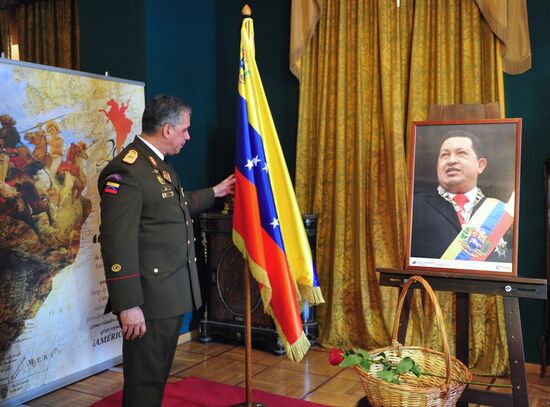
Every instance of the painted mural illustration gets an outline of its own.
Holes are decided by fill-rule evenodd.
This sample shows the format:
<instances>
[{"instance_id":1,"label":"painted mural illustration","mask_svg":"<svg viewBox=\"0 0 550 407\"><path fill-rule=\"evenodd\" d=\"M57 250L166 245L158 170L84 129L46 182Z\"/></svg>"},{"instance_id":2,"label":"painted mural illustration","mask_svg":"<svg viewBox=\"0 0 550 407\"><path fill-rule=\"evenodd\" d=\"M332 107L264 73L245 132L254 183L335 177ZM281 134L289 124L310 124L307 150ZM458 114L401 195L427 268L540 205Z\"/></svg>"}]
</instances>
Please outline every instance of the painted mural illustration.
<instances>
[{"instance_id":1,"label":"painted mural illustration","mask_svg":"<svg viewBox=\"0 0 550 407\"><path fill-rule=\"evenodd\" d=\"M98 174L108 162L141 128L140 118L144 107L144 92L142 84L59 70L43 69L38 65L0 62L0 403L118 356L120 352L120 333L114 316L102 314L107 297L98 242L99 216L99 197L96 186Z\"/></svg>"}]
</instances>

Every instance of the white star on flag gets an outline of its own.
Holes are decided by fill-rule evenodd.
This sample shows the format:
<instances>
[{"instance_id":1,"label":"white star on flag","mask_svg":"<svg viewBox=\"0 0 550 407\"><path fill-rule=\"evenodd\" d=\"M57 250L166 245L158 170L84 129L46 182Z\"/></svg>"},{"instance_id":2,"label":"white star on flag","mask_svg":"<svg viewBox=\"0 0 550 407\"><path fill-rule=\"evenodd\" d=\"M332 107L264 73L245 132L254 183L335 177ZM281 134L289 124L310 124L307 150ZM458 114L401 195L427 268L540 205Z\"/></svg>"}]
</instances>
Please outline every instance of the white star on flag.
<instances>
[{"instance_id":1,"label":"white star on flag","mask_svg":"<svg viewBox=\"0 0 550 407\"><path fill-rule=\"evenodd\" d=\"M253 160L251 160L247 159L247 164L245 165L246 169L247 167L250 171L254 165Z\"/></svg>"},{"instance_id":2,"label":"white star on flag","mask_svg":"<svg viewBox=\"0 0 550 407\"><path fill-rule=\"evenodd\" d=\"M278 225L279 227L279 223L278 219L274 218L272 219L274 220L270 223L273 227L274 230Z\"/></svg>"},{"instance_id":3,"label":"white star on flag","mask_svg":"<svg viewBox=\"0 0 550 407\"><path fill-rule=\"evenodd\" d=\"M262 169L262 171L264 171L268 172L267 162Z\"/></svg>"},{"instance_id":4,"label":"white star on flag","mask_svg":"<svg viewBox=\"0 0 550 407\"><path fill-rule=\"evenodd\" d=\"M255 167L256 165L257 167L257 163L261 161L258 157L258 155L256 155L252 160L252 161Z\"/></svg>"}]
</instances>

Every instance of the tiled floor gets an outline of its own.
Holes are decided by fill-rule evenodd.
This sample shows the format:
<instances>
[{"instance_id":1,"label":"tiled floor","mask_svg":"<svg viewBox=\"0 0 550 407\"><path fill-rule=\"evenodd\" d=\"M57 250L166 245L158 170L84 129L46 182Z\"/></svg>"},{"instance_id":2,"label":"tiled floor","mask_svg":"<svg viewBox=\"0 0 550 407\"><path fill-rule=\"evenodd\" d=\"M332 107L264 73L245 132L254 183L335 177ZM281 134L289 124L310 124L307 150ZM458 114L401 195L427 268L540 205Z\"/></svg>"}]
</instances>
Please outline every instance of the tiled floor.
<instances>
[{"instance_id":1,"label":"tiled floor","mask_svg":"<svg viewBox=\"0 0 550 407\"><path fill-rule=\"evenodd\" d=\"M353 407L364 395L358 375L351 369L332 368L328 363L328 350L318 347L312 347L300 364L290 362L285 357L254 349L252 353L253 388L286 396L313 401L330 406ZM184 377L193 376L233 385L245 386L245 362L244 348L230 344L211 343L206 345L195 340L179 345L171 372L170 381L176 381ZM119 369L108 370L26 403L29 407L85 407L104 397L121 389L122 383L122 374ZM541 379L537 365L527 365L531 407L550 406L550 377ZM506 378L499 378L497 382L507 382ZM475 380L486 381L489 379L476 377Z\"/></svg>"}]
</instances>

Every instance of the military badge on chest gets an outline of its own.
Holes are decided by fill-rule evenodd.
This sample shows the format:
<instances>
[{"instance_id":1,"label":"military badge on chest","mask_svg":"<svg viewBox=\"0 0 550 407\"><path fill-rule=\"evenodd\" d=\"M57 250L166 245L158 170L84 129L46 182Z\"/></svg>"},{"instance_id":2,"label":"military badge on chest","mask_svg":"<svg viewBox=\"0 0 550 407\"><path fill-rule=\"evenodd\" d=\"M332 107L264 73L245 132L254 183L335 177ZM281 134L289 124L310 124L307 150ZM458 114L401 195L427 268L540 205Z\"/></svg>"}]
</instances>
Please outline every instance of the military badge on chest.
<instances>
[{"instance_id":1,"label":"military badge on chest","mask_svg":"<svg viewBox=\"0 0 550 407\"><path fill-rule=\"evenodd\" d=\"M172 183L171 177L168 171L160 171L157 167L157 162L154 157L148 155L148 159L151 164L153 168L152 172L161 187L161 195L163 199L169 198L175 196L174 189Z\"/></svg>"},{"instance_id":2,"label":"military badge on chest","mask_svg":"<svg viewBox=\"0 0 550 407\"><path fill-rule=\"evenodd\" d=\"M156 177L158 182L162 185L165 185L166 183L165 179L159 174L157 173Z\"/></svg>"},{"instance_id":3,"label":"military badge on chest","mask_svg":"<svg viewBox=\"0 0 550 407\"><path fill-rule=\"evenodd\" d=\"M154 168L152 172L156 178L157 182L160 184L161 188L161 195L163 199L164 199L176 196L170 183L166 183L169 182L171 181L167 179L165 175L165 171L163 171L161 176L161 172L158 169Z\"/></svg>"},{"instance_id":4,"label":"military badge on chest","mask_svg":"<svg viewBox=\"0 0 550 407\"><path fill-rule=\"evenodd\" d=\"M166 198L173 197L175 195L173 190L169 187L164 187L162 191L162 198Z\"/></svg>"}]
</instances>

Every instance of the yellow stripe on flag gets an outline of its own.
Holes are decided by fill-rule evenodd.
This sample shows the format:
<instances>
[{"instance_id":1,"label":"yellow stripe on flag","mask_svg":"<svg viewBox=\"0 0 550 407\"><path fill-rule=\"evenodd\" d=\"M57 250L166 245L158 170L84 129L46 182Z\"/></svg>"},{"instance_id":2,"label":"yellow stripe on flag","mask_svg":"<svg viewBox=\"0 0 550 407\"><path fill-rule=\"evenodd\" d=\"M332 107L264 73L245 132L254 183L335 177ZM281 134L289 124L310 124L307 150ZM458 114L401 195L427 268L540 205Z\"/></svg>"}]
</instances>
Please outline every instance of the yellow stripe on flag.
<instances>
[{"instance_id":1,"label":"yellow stripe on flag","mask_svg":"<svg viewBox=\"0 0 550 407\"><path fill-rule=\"evenodd\" d=\"M244 59L244 65L241 69L238 88L240 94L247 102L249 123L263 139L268 170L276 207L289 266L301 296L311 304L325 303L319 287L314 287L313 274L313 259L292 184L284 158L257 66L255 60L253 22L250 18L243 21L241 33L241 52Z\"/></svg>"}]
</instances>

